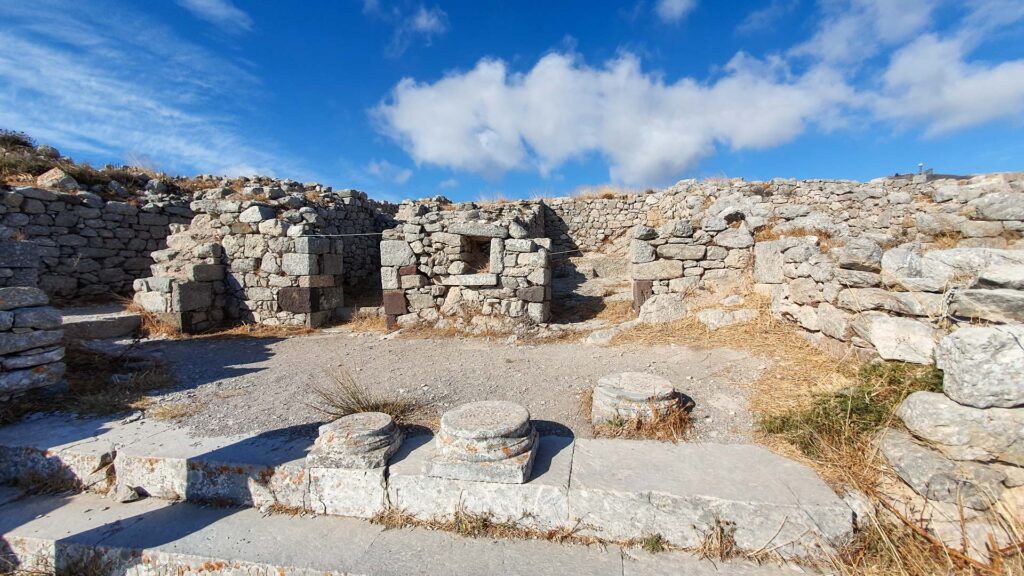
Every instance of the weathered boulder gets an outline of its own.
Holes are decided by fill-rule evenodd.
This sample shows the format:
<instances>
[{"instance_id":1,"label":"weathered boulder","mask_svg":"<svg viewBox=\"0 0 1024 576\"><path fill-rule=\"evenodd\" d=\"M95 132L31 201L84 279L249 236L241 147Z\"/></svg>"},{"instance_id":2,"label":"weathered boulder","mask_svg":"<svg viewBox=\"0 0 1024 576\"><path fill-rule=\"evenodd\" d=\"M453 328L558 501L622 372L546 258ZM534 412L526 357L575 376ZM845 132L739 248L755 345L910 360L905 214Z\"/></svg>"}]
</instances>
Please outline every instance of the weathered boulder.
<instances>
[{"instance_id":1,"label":"weathered boulder","mask_svg":"<svg viewBox=\"0 0 1024 576\"><path fill-rule=\"evenodd\" d=\"M974 287L981 288L997 288L1019 290L1024 290L1024 265L1016 264L997 264L988 267L980 273L977 281Z\"/></svg>"},{"instance_id":2,"label":"weathered boulder","mask_svg":"<svg viewBox=\"0 0 1024 576\"><path fill-rule=\"evenodd\" d=\"M66 191L73 191L79 189L79 184L75 179L62 169L58 167L55 167L37 177L36 182L37 185L44 188L53 188Z\"/></svg>"},{"instance_id":3,"label":"weathered boulder","mask_svg":"<svg viewBox=\"0 0 1024 576\"><path fill-rule=\"evenodd\" d=\"M657 248L657 255L662 258L678 260L699 260L704 257L706 251L706 247L702 245L666 244Z\"/></svg>"},{"instance_id":4,"label":"weathered boulder","mask_svg":"<svg viewBox=\"0 0 1024 576\"><path fill-rule=\"evenodd\" d=\"M964 506L978 510L986 510L1002 495L1006 474L998 470L975 462L954 462L936 451L919 444L908 434L894 429L890 429L884 432L879 442L880 452L900 478L919 494L933 500L952 503L963 502Z\"/></svg>"},{"instance_id":5,"label":"weathered boulder","mask_svg":"<svg viewBox=\"0 0 1024 576\"><path fill-rule=\"evenodd\" d=\"M662 323L677 320L685 316L688 312L688 307L682 294L672 293L655 295L646 300L641 308L638 317L638 321L646 323Z\"/></svg>"},{"instance_id":6,"label":"weathered boulder","mask_svg":"<svg viewBox=\"0 0 1024 576\"><path fill-rule=\"evenodd\" d=\"M715 236L714 241L716 245L728 248L746 248L754 245L754 239L746 227L742 226L735 228L729 228L721 232Z\"/></svg>"},{"instance_id":7,"label":"weathered boulder","mask_svg":"<svg viewBox=\"0 0 1024 576\"><path fill-rule=\"evenodd\" d=\"M238 217L239 222L246 223L257 224L275 217L275 213L273 209L268 206L262 205L253 205L241 212Z\"/></svg>"},{"instance_id":8,"label":"weathered boulder","mask_svg":"<svg viewBox=\"0 0 1024 576\"><path fill-rule=\"evenodd\" d=\"M841 308L855 312L860 312L872 310L883 310L903 315L935 317L941 315L944 302L942 295L933 293L915 292L892 292L879 288L849 288L838 292L837 303Z\"/></svg>"},{"instance_id":9,"label":"weathered boulder","mask_svg":"<svg viewBox=\"0 0 1024 576\"><path fill-rule=\"evenodd\" d=\"M1024 220L1024 193L1018 192L994 192L968 202L968 206L973 209L978 216L984 219L1001 221L1014 220Z\"/></svg>"},{"instance_id":10,"label":"weathered boulder","mask_svg":"<svg viewBox=\"0 0 1024 576\"><path fill-rule=\"evenodd\" d=\"M943 292L948 286L954 275L953 269L944 263L931 259L926 261L919 255L908 249L902 248L896 248L885 252L881 260L881 277L884 285L899 287L908 290L930 292Z\"/></svg>"},{"instance_id":11,"label":"weathered boulder","mask_svg":"<svg viewBox=\"0 0 1024 576\"><path fill-rule=\"evenodd\" d=\"M880 312L864 312L855 318L850 325L857 335L871 344L883 359L903 361L928 365L932 362L937 334L935 329L926 323L908 318L893 317Z\"/></svg>"},{"instance_id":12,"label":"weathered boulder","mask_svg":"<svg viewBox=\"0 0 1024 576\"><path fill-rule=\"evenodd\" d=\"M897 414L909 430L917 437L927 441L951 458L958 460L999 461L1024 466L1024 409L994 408L982 409L964 406L953 401L943 394L923 391L912 394L904 400L898 409Z\"/></svg>"},{"instance_id":13,"label":"weathered boulder","mask_svg":"<svg viewBox=\"0 0 1024 576\"><path fill-rule=\"evenodd\" d=\"M651 262L655 260L655 249L647 242L640 240L633 240L630 244L630 261L635 264Z\"/></svg>"},{"instance_id":14,"label":"weathered boulder","mask_svg":"<svg viewBox=\"0 0 1024 576\"><path fill-rule=\"evenodd\" d=\"M855 238L842 247L834 251L837 263L841 268L869 272L878 272L881 268L882 251L879 245L870 239L862 238Z\"/></svg>"},{"instance_id":15,"label":"weathered boulder","mask_svg":"<svg viewBox=\"0 0 1024 576\"><path fill-rule=\"evenodd\" d=\"M757 318L758 314L756 310L752 309L741 309L733 311L729 311L713 308L696 313L696 317L708 330L713 331L725 327L741 323L749 322Z\"/></svg>"},{"instance_id":16,"label":"weathered boulder","mask_svg":"<svg viewBox=\"0 0 1024 576\"><path fill-rule=\"evenodd\" d=\"M780 242L776 241L771 241L767 242L759 242L754 247L754 268L753 273L755 282L770 284L778 284L784 282L785 278L783 267L783 256Z\"/></svg>"},{"instance_id":17,"label":"weathered boulder","mask_svg":"<svg viewBox=\"0 0 1024 576\"><path fill-rule=\"evenodd\" d=\"M981 408L1000 407L1007 408L1024 405L1024 326L1020 325L996 326L962 328L942 339L936 349L936 365L944 371L944 393L960 404Z\"/></svg>"},{"instance_id":18,"label":"weathered boulder","mask_svg":"<svg viewBox=\"0 0 1024 576\"><path fill-rule=\"evenodd\" d=\"M955 292L950 302L950 313L955 317L1004 323L1024 321L1024 291L1009 289L968 289Z\"/></svg>"}]
</instances>

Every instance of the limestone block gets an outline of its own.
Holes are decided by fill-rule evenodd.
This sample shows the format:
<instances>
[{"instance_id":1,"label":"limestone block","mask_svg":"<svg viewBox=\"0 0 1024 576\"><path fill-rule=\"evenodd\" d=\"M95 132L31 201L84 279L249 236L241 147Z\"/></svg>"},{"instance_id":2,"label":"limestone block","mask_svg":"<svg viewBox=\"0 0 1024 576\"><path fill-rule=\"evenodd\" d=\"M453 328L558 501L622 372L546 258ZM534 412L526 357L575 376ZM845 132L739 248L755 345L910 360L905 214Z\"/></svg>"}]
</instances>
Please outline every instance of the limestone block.
<instances>
[{"instance_id":1,"label":"limestone block","mask_svg":"<svg viewBox=\"0 0 1024 576\"><path fill-rule=\"evenodd\" d=\"M1006 221L1019 221L1024 220L1024 193L1018 192L997 192L984 195L967 203L979 217L987 220Z\"/></svg>"},{"instance_id":2,"label":"limestone block","mask_svg":"<svg viewBox=\"0 0 1024 576\"><path fill-rule=\"evenodd\" d=\"M856 238L834 251L834 255L840 268L868 272L877 272L881 270L882 249L878 244L868 238Z\"/></svg>"},{"instance_id":3,"label":"limestone block","mask_svg":"<svg viewBox=\"0 0 1024 576\"><path fill-rule=\"evenodd\" d=\"M400 282L397 268L388 266L388 267L381 267L381 277L382 289L387 290L394 290L400 288Z\"/></svg>"},{"instance_id":4,"label":"limestone block","mask_svg":"<svg viewBox=\"0 0 1024 576\"><path fill-rule=\"evenodd\" d=\"M426 277L421 275L415 274L417 275L411 275L401 276L400 283L401 281L401 289L405 290L414 289L426 286L428 283Z\"/></svg>"},{"instance_id":5,"label":"limestone block","mask_svg":"<svg viewBox=\"0 0 1024 576\"><path fill-rule=\"evenodd\" d=\"M294 251L301 254L324 254L330 251L331 247L331 239L329 238L314 236L301 236L294 239Z\"/></svg>"},{"instance_id":6,"label":"limestone block","mask_svg":"<svg viewBox=\"0 0 1024 576\"><path fill-rule=\"evenodd\" d=\"M879 442L880 452L900 478L919 494L935 501L955 503L962 501L964 506L978 510L986 510L1001 496L1006 475L997 469L973 462L954 462L936 451L916 443L909 434L893 429L884 432Z\"/></svg>"},{"instance_id":7,"label":"limestone block","mask_svg":"<svg viewBox=\"0 0 1024 576\"><path fill-rule=\"evenodd\" d=\"M706 252L706 247L702 245L667 244L657 247L657 257L676 260L699 260L703 258Z\"/></svg>"},{"instance_id":8,"label":"limestone block","mask_svg":"<svg viewBox=\"0 0 1024 576\"><path fill-rule=\"evenodd\" d=\"M651 262L655 260L655 249L646 241L633 239L630 243L629 253L631 263L637 264Z\"/></svg>"},{"instance_id":9,"label":"limestone block","mask_svg":"<svg viewBox=\"0 0 1024 576\"><path fill-rule=\"evenodd\" d=\"M721 328L754 320L759 313L753 309L742 309L730 311L714 308L703 310L697 313L695 317L700 322L709 330L713 331Z\"/></svg>"},{"instance_id":10,"label":"limestone block","mask_svg":"<svg viewBox=\"0 0 1024 576\"><path fill-rule=\"evenodd\" d=\"M842 308L855 312L874 310L884 310L898 314L914 316L938 317L942 315L942 309L944 305L944 297L940 294L917 292L892 292L879 288L851 288L839 291L836 303Z\"/></svg>"},{"instance_id":11,"label":"limestone block","mask_svg":"<svg viewBox=\"0 0 1024 576\"><path fill-rule=\"evenodd\" d=\"M673 321L685 317L689 309L685 301L685 293L670 293L668 294L659 294L651 296L644 301L640 308L638 320L644 323L661 323ZM636 287L636 281L633 286Z\"/></svg>"},{"instance_id":12,"label":"limestone block","mask_svg":"<svg viewBox=\"0 0 1024 576\"><path fill-rule=\"evenodd\" d=\"M881 275L877 273L856 270L844 269L841 268L834 271L834 279L841 285L845 287L858 288L873 287L881 284Z\"/></svg>"},{"instance_id":13,"label":"limestone block","mask_svg":"<svg viewBox=\"0 0 1024 576\"><path fill-rule=\"evenodd\" d=\"M173 284L170 301L170 305L171 311L180 312L186 312L208 308L213 304L213 295L211 285L207 283L193 282L181 282Z\"/></svg>"},{"instance_id":14,"label":"limestone block","mask_svg":"<svg viewBox=\"0 0 1024 576\"><path fill-rule=\"evenodd\" d=\"M851 326L857 335L871 344L883 359L903 361L922 364L931 364L933 357L937 333L934 328L923 322L906 318L892 317L880 312L863 312L854 319Z\"/></svg>"},{"instance_id":15,"label":"limestone block","mask_svg":"<svg viewBox=\"0 0 1024 576\"><path fill-rule=\"evenodd\" d=\"M631 269L631 276L633 280L668 280L683 276L683 265L681 261L675 260L658 260L653 262L638 264L634 264Z\"/></svg>"},{"instance_id":16,"label":"limestone block","mask_svg":"<svg viewBox=\"0 0 1024 576\"><path fill-rule=\"evenodd\" d=\"M935 354L937 367L944 371L944 393L960 404L980 408L999 407L1008 408L1024 405L1024 349L1020 346L1024 338L1024 326L1016 325L972 327L962 328L940 340Z\"/></svg>"},{"instance_id":17,"label":"limestone block","mask_svg":"<svg viewBox=\"0 0 1024 576\"><path fill-rule=\"evenodd\" d=\"M449 233L472 237L501 238L503 239L508 237L509 233L508 229L500 225L481 222L453 222L448 225L448 231Z\"/></svg>"},{"instance_id":18,"label":"limestone block","mask_svg":"<svg viewBox=\"0 0 1024 576\"><path fill-rule=\"evenodd\" d=\"M785 281L785 277L783 271L783 258L779 243L771 241L767 242L759 242L754 247L754 279L756 283L773 284L779 284Z\"/></svg>"},{"instance_id":19,"label":"limestone block","mask_svg":"<svg viewBox=\"0 0 1024 576\"><path fill-rule=\"evenodd\" d=\"M822 303L817 306L818 325L821 332L827 336L831 337L844 342L849 341L852 334L852 330L850 325L853 315L843 311L827 303Z\"/></svg>"},{"instance_id":20,"label":"limestone block","mask_svg":"<svg viewBox=\"0 0 1024 576\"><path fill-rule=\"evenodd\" d=\"M714 243L719 246L729 248L746 248L754 245L754 239L744 225L737 228L728 228L716 235L714 239Z\"/></svg>"},{"instance_id":21,"label":"limestone block","mask_svg":"<svg viewBox=\"0 0 1024 576\"><path fill-rule=\"evenodd\" d=\"M498 282L498 278L496 274L482 273L470 274L452 275L442 278L442 284L448 286L496 286Z\"/></svg>"},{"instance_id":22,"label":"limestone block","mask_svg":"<svg viewBox=\"0 0 1024 576\"><path fill-rule=\"evenodd\" d=\"M307 469L309 480L309 509L316 513L361 518L371 518L387 509L386 494L386 467L362 469L313 467Z\"/></svg>"},{"instance_id":23,"label":"limestone block","mask_svg":"<svg viewBox=\"0 0 1024 576\"><path fill-rule=\"evenodd\" d=\"M257 224L270 219L275 218L274 210L268 206L260 205L253 205L241 212L238 217L239 222L250 224Z\"/></svg>"},{"instance_id":24,"label":"limestone block","mask_svg":"<svg viewBox=\"0 0 1024 576\"><path fill-rule=\"evenodd\" d=\"M45 364L26 369L0 372L0 396L7 396L38 388L54 385L58 383L63 379L66 367L62 361Z\"/></svg>"},{"instance_id":25,"label":"limestone block","mask_svg":"<svg viewBox=\"0 0 1024 576\"><path fill-rule=\"evenodd\" d=\"M1024 291L1012 289L968 289L955 292L949 306L950 313L956 317L1002 323L1015 322L1024 322Z\"/></svg>"},{"instance_id":26,"label":"limestone block","mask_svg":"<svg viewBox=\"0 0 1024 576\"><path fill-rule=\"evenodd\" d=\"M905 399L898 409L897 414L914 435L929 442L949 457L956 460L1000 461L1024 467L1024 410L1018 409L996 408L979 409L958 404L943 394L922 391L912 394Z\"/></svg>"}]
</instances>

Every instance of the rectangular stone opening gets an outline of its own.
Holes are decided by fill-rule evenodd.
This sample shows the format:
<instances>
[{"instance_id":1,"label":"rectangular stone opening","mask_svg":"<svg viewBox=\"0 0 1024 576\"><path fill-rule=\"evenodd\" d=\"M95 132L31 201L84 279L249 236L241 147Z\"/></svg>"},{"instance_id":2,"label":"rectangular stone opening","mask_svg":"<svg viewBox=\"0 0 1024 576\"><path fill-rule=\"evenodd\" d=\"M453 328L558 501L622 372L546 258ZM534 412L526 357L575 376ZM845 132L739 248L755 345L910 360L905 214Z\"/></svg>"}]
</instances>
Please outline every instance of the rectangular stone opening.
<instances>
[{"instance_id":1,"label":"rectangular stone opening","mask_svg":"<svg viewBox=\"0 0 1024 576\"><path fill-rule=\"evenodd\" d=\"M466 274L487 273L491 273L490 266L491 238L477 238L469 237L466 246L466 250L463 254L463 260L466 265Z\"/></svg>"}]
</instances>

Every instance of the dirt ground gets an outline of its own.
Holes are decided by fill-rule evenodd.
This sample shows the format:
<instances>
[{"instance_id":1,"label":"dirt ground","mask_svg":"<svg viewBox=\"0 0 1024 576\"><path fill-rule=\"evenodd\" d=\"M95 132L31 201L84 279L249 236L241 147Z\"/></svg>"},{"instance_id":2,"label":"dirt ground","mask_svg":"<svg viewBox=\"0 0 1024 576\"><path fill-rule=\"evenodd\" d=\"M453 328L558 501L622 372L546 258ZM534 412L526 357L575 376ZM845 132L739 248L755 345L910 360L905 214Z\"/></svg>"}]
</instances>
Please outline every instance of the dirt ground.
<instances>
[{"instance_id":1,"label":"dirt ground","mask_svg":"<svg viewBox=\"0 0 1024 576\"><path fill-rule=\"evenodd\" d=\"M695 441L732 443L750 442L753 421L746 407L747 387L765 367L764 361L730 349L699 350L675 346L601 348L577 343L521 345L471 338L413 339L381 339L380 334L340 332L285 338L237 338L155 341L144 344L143 349L166 360L179 378L178 388L158 395L157 404L188 404L190 414L180 422L202 436L250 433L321 421L324 417L313 407L317 400L309 386L324 381L335 367L346 366L358 384L385 395L408 396L429 404L438 413L462 403L487 399L511 400L526 406L542 432L592 436L588 418L580 413L580 394L594 386L601 375L626 371L645 371L665 376L694 400Z\"/></svg>"}]
</instances>

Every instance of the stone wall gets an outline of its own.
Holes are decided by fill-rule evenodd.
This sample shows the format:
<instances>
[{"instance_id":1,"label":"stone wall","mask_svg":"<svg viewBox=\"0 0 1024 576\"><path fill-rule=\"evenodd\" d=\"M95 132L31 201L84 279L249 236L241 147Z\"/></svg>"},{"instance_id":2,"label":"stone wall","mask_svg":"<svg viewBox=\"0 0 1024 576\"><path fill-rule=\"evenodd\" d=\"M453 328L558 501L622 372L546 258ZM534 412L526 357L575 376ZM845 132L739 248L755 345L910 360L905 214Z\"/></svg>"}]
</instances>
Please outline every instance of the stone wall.
<instances>
[{"instance_id":1,"label":"stone wall","mask_svg":"<svg viewBox=\"0 0 1024 576\"><path fill-rule=\"evenodd\" d=\"M153 253L152 277L136 281L135 302L186 333L207 330L227 321L273 325L323 326L336 317L344 303L344 287L373 277L379 261L377 229L385 220L367 204L364 194L353 191L311 193L301 187L291 192L252 187L240 194L222 187L199 192L191 206L196 214L189 226L178 227L168 239L167 249Z\"/></svg>"},{"instance_id":2,"label":"stone wall","mask_svg":"<svg viewBox=\"0 0 1024 576\"><path fill-rule=\"evenodd\" d=\"M552 239L554 252L578 249L588 252L599 251L626 255L630 229L638 225L657 227L669 221L686 219L698 224L707 219L723 218L738 210L746 215L749 228L779 224L781 230L817 230L833 236L867 236L880 243L926 239L942 236L962 237L966 246L1007 247L1006 232L1013 239L1023 230L1020 202L1012 195L1020 192L1024 173L984 174L966 179L903 176L869 181L775 179L767 182L748 182L741 179L697 181L686 180L656 192L595 198L567 197L546 200L545 235ZM963 211L976 212L988 221L981 223ZM983 195L991 195L987 202L976 202Z\"/></svg>"},{"instance_id":3,"label":"stone wall","mask_svg":"<svg viewBox=\"0 0 1024 576\"><path fill-rule=\"evenodd\" d=\"M0 239L16 238L30 241L38 247L39 263L37 285L52 297L66 300L101 295L130 293L133 280L145 275L152 261L148 254L163 247L169 224L188 222L192 214L185 199L154 195L141 196L127 201L108 201L91 192L66 193L31 187L17 187L11 190L0 190Z\"/></svg>"},{"instance_id":4,"label":"stone wall","mask_svg":"<svg viewBox=\"0 0 1024 576\"><path fill-rule=\"evenodd\" d=\"M63 336L60 311L48 305L50 301L44 292L35 287L20 286L0 288L0 402L34 389L53 385L62 381L65 372L64 349L61 343Z\"/></svg>"},{"instance_id":5,"label":"stone wall","mask_svg":"<svg viewBox=\"0 0 1024 576\"><path fill-rule=\"evenodd\" d=\"M671 220L657 229L642 225L634 227L629 249L636 307L644 320L670 320L687 314L687 295L696 290L715 290L722 283L749 280L753 288L771 298L773 312L803 328L814 341L826 347L850 348L859 355L919 363L932 363L937 339L961 325L978 322L1000 323L1024 321L1024 244L1019 237L1024 215L1024 179L1018 173L904 186L932 186L930 200L917 199L918 205L932 208L894 221L891 216L866 218L862 215L881 204L862 190L853 193L864 206L859 217L836 222L777 200L775 195L729 195L708 204L691 200L684 203L700 207L692 219ZM706 310L701 319L710 327L735 320Z\"/></svg>"},{"instance_id":6,"label":"stone wall","mask_svg":"<svg viewBox=\"0 0 1024 576\"><path fill-rule=\"evenodd\" d=\"M406 219L404 224L385 233L381 242L381 279L384 292L384 310L390 324L401 325L424 322L439 327L448 326L501 329L517 325L546 322L550 316L551 274L549 255L550 239L540 237L543 230L543 213L540 204L527 202L500 204L482 208L474 204L456 205L435 202L420 204L400 212Z\"/></svg>"}]
</instances>

